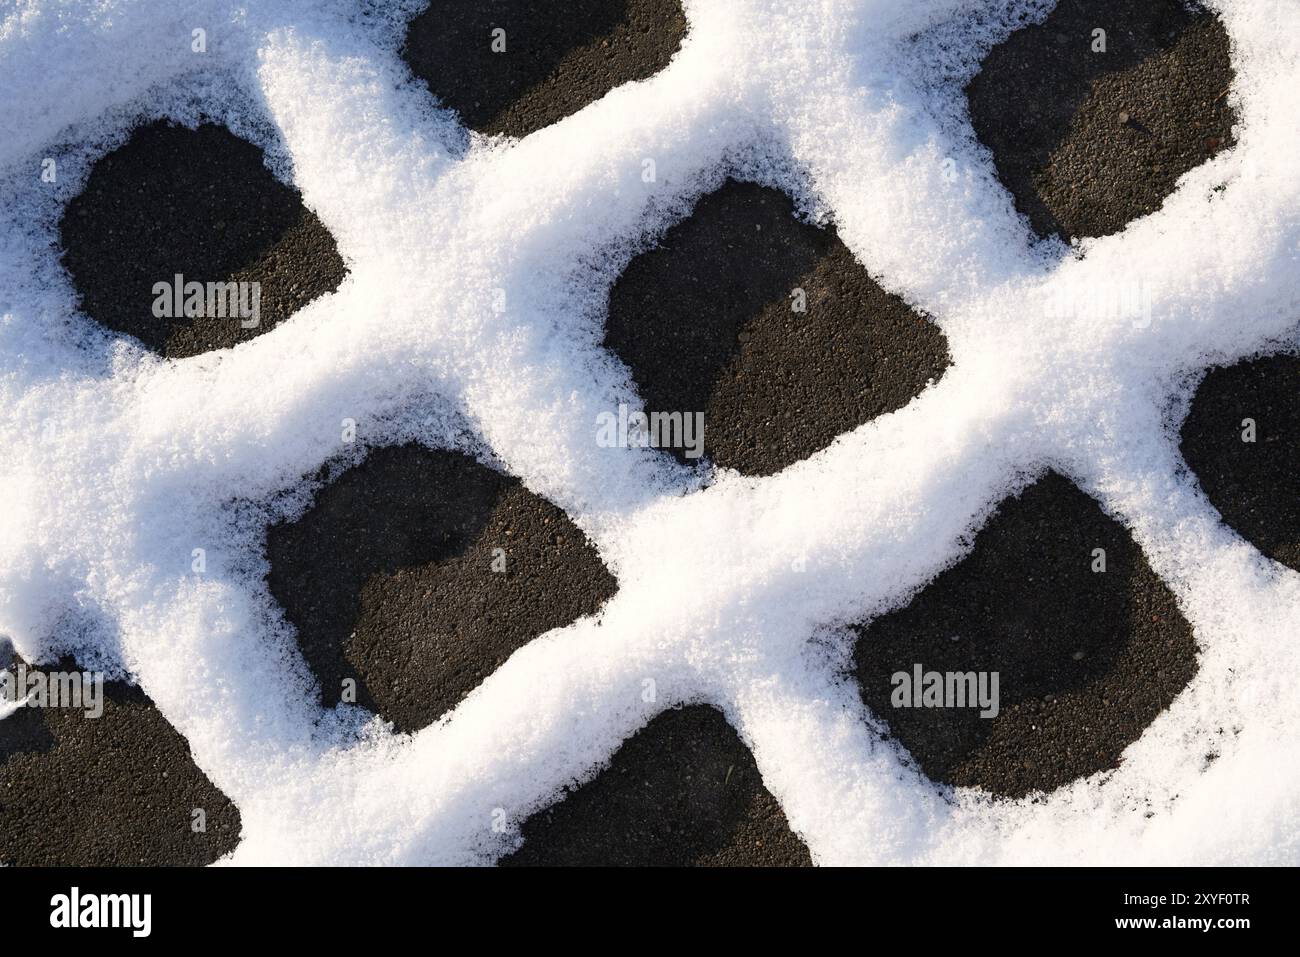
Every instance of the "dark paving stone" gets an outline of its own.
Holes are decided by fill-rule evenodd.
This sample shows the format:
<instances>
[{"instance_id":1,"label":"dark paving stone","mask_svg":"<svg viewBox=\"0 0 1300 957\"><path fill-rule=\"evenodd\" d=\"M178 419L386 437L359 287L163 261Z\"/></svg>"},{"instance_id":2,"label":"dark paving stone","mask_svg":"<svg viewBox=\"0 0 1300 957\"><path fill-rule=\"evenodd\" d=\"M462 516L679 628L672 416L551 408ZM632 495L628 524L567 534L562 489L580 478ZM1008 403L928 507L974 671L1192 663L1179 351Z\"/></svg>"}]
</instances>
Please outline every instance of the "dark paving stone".
<instances>
[{"instance_id":1,"label":"dark paving stone","mask_svg":"<svg viewBox=\"0 0 1300 957\"><path fill-rule=\"evenodd\" d=\"M607 769L522 825L525 845L500 863L509 866L806 866L812 864L807 848L791 831L782 809L762 784L754 759L719 711L709 706L695 706L664 712L624 743Z\"/></svg>"},{"instance_id":2,"label":"dark paving stone","mask_svg":"<svg viewBox=\"0 0 1300 957\"><path fill-rule=\"evenodd\" d=\"M664 68L678 49L688 27L679 0L474 0L440 0L411 22L403 55L415 75L423 79L443 104L459 112L465 124L478 132L522 137L568 116L622 84L650 77ZM493 29L506 31L506 52L492 51Z\"/></svg>"},{"instance_id":3,"label":"dark paving stone","mask_svg":"<svg viewBox=\"0 0 1300 957\"><path fill-rule=\"evenodd\" d=\"M302 206L298 192L278 182L263 164L261 150L219 126L203 125L194 131L157 122L136 131L125 145L97 162L82 193L69 202L60 225L65 264L87 314L110 329L135 336L150 349L173 359L229 347L266 332L314 299L337 288L347 273L332 237L319 220ZM260 325L245 329L237 318L160 318L153 315L154 283L171 282L178 273L188 282L260 282Z\"/></svg>"},{"instance_id":4,"label":"dark paving stone","mask_svg":"<svg viewBox=\"0 0 1300 957\"><path fill-rule=\"evenodd\" d=\"M1272 559L1300 571L1300 497L1296 492L1296 478L1300 473L1300 357L1281 354L1210 371L1199 387L1181 431L1181 452L1209 498L1229 525ZM1255 442L1243 441L1243 419L1255 421Z\"/></svg>"},{"instance_id":5,"label":"dark paving stone","mask_svg":"<svg viewBox=\"0 0 1300 957\"><path fill-rule=\"evenodd\" d=\"M60 866L207 865L235 849L241 830L239 811L195 766L188 745L139 688L111 681L104 685L104 711L98 718L87 717L84 711L65 708L22 708L0 723L0 863L22 866ZM206 831L195 833L193 810L204 809ZM79 670L71 659L43 672Z\"/></svg>"},{"instance_id":6,"label":"dark paving stone","mask_svg":"<svg viewBox=\"0 0 1300 957\"><path fill-rule=\"evenodd\" d=\"M1116 767L1122 753L1186 685L1197 669L1196 642L1171 593L1153 572L1128 532L1067 479L1051 473L1016 497L1007 499L977 537L970 556L942 573L907 606L857 630L856 669L864 702L882 719L930 779L1012 797L1055 789L1079 777ZM980 718L978 708L894 708L891 702L891 674L911 671L917 662L930 672L1000 672L1000 715ZM1106 572L1092 571L1094 548L1106 549Z\"/></svg>"},{"instance_id":7,"label":"dark paving stone","mask_svg":"<svg viewBox=\"0 0 1300 957\"><path fill-rule=\"evenodd\" d=\"M561 510L523 488L521 484L461 454L409 445L376 450L321 491L313 507L296 522L277 525L268 531L269 589L298 630L303 653L322 685L322 702L328 707L340 702L345 678L356 681L357 701L405 731L419 730L447 712L531 638L596 612L616 592L616 583L585 536ZM505 572L492 570L497 548L505 551Z\"/></svg>"},{"instance_id":8,"label":"dark paving stone","mask_svg":"<svg viewBox=\"0 0 1300 957\"><path fill-rule=\"evenodd\" d=\"M792 200L771 188L731 181L701 200L690 217L668 230L660 245L633 260L612 289L604 344L629 366L648 412L705 412L705 453L717 463L755 476L774 473L829 445L837 436L877 416L904 406L949 366L946 340L938 329L896 297L884 293L830 229L819 229L796 220ZM795 312L794 289L806 292L806 312ZM686 463L681 448L670 450Z\"/></svg>"},{"instance_id":9,"label":"dark paving stone","mask_svg":"<svg viewBox=\"0 0 1300 957\"><path fill-rule=\"evenodd\" d=\"M974 128L980 140L991 149L999 175L1039 235L1061 234L1066 239L1114 234L1134 219L1159 208L1179 177L1233 142L1234 113L1226 103L1233 77L1228 38L1219 20L1203 10L1188 11L1178 0L1062 0L1043 24L1020 29L992 51L967 90ZM1092 53L1092 32L1099 27L1107 32L1107 53Z\"/></svg>"}]
</instances>

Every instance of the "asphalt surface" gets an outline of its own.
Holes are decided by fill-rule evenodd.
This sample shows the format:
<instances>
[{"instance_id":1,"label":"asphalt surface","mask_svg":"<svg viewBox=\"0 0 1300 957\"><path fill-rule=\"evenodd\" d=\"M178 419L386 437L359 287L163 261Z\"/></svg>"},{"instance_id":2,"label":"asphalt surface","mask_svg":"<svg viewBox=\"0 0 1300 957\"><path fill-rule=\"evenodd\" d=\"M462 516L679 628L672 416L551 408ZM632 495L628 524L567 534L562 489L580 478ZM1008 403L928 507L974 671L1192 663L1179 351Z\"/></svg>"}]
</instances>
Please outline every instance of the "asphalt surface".
<instances>
[{"instance_id":1,"label":"asphalt surface","mask_svg":"<svg viewBox=\"0 0 1300 957\"><path fill-rule=\"evenodd\" d=\"M342 474L320 493L314 506L296 522L272 527L268 533L269 589L298 630L302 651L321 684L323 705L339 703L346 678L355 681L357 701L405 731L419 730L452 708L527 641L597 611L615 593L617 584L583 534L560 509L464 454L406 446L374 450L362 464Z\"/></svg>"},{"instance_id":2,"label":"asphalt surface","mask_svg":"<svg viewBox=\"0 0 1300 957\"><path fill-rule=\"evenodd\" d=\"M688 218L669 229L656 247L633 260L612 288L604 344L628 366L648 412L704 412L706 458L752 476L775 473L827 446L839 435L875 417L902 407L942 374L949 363L946 341L935 325L877 285L830 228L820 229L797 220L790 197L770 188L731 181L701 200ZM806 311L795 311L800 289ZM684 449L669 449L685 463Z\"/></svg>"},{"instance_id":3,"label":"asphalt surface","mask_svg":"<svg viewBox=\"0 0 1300 957\"><path fill-rule=\"evenodd\" d=\"M929 778L946 784L975 787L1009 798L1054 789L1083 776L1117 767L1121 753L1186 685L1196 671L1196 645L1170 591L1152 571L1128 531L1065 478L1051 472L1018 496L1007 499L977 536L970 556L941 574L906 607L858 628L855 665L863 700ZM918 662L927 672L999 672L1000 714L981 718L979 709L894 707L892 674L912 672ZM1105 551L1105 572L1094 571L1094 548Z\"/></svg>"},{"instance_id":4,"label":"asphalt surface","mask_svg":"<svg viewBox=\"0 0 1300 957\"><path fill-rule=\"evenodd\" d=\"M1184 622L1124 531L1064 479L1052 475L1001 507L968 556L901 609L863 629L856 670L864 698L928 776L1015 796L1108 768L1195 672L1195 648ZM433 722L532 636L597 610L617 587L587 541L560 512L510 479L455 453L382 449L323 489L306 516L269 530L270 588L299 632L327 706L337 701L345 677L357 680L359 701L408 731ZM628 365L649 410L706 412L706 454L747 474L771 474L811 454L857 424L907 403L949 365L946 344L934 324L876 286L834 235L798 221L787 196L749 184L727 183L629 267L612 289L605 344ZM1162 0L1065 0L1044 25L1019 31L994 51L969 89L973 122L1017 204L1042 235L1100 236L1159 206L1178 175L1231 143L1227 41L1218 22ZM89 316L173 359L230 346L267 330L340 282L346 271L325 228L264 167L257 149L212 125L190 131L153 124L100 164L61 222L65 264ZM193 766L185 745L138 690L115 685L103 719L29 710L0 724L0 861L16 863L205 863L235 846L239 815ZM716 710L696 706L663 714L622 746L606 770L524 824L525 846L506 863L808 864L808 855L759 779L749 752ZM667 63L687 30L677 2L579 0L561 17L522 0L451 0L415 21L403 55L434 93L477 131L521 136L557 121L621 83L651 75ZM1296 509L1283 484L1294 474L1295 360L1268 360L1207 377L1183 433L1183 452L1228 522L1280 560L1296 564ZM937 670L1000 670L1003 715L991 721L943 711L890 712L888 675L918 662ZM237 322L153 318L153 284L178 272L198 281L262 281L262 325L242 331ZM1238 446L1243 406L1261 420L1259 444ZM207 834L190 831L192 808L208 809ZM1108 29L1108 53L1090 52L1093 28ZM1108 572L1091 572L1092 548L1107 548ZM491 52L492 28L506 29L506 53ZM790 308L795 287L806 291L807 313ZM505 548L507 572L491 571L496 548Z\"/></svg>"},{"instance_id":5,"label":"asphalt surface","mask_svg":"<svg viewBox=\"0 0 1300 957\"><path fill-rule=\"evenodd\" d=\"M501 861L506 866L810 866L809 851L790 830L783 811L763 785L753 758L720 712L706 705L665 711L622 745L602 774L570 792L563 801L529 819L522 828L525 841L521 849Z\"/></svg>"},{"instance_id":6,"label":"asphalt surface","mask_svg":"<svg viewBox=\"0 0 1300 957\"><path fill-rule=\"evenodd\" d=\"M440 0L412 22L402 56L442 104L458 112L464 124L477 132L521 137L557 122L620 85L651 76L669 64L688 28L679 0L567 0L559 17L557 5L513 0ZM494 51L495 30L504 30L504 51Z\"/></svg>"},{"instance_id":7,"label":"asphalt surface","mask_svg":"<svg viewBox=\"0 0 1300 957\"><path fill-rule=\"evenodd\" d=\"M1300 473L1300 359L1293 355L1277 355L1210 371L1199 387L1181 431L1181 452L1206 494L1228 525L1270 558L1300 571L1300 497L1296 492L1296 478ZM1254 442L1243 441L1246 419L1254 420Z\"/></svg>"},{"instance_id":8,"label":"asphalt surface","mask_svg":"<svg viewBox=\"0 0 1300 957\"><path fill-rule=\"evenodd\" d=\"M104 685L104 711L98 718L70 708L23 708L0 722L0 864L19 866L76 866L205 865L232 851L238 843L240 820L238 809L195 767L188 745L140 689L118 681ZM70 658L41 672L80 670ZM203 830L196 830L195 809L204 811Z\"/></svg>"},{"instance_id":9,"label":"asphalt surface","mask_svg":"<svg viewBox=\"0 0 1300 957\"><path fill-rule=\"evenodd\" d=\"M1057 234L1067 239L1114 234L1136 218L1158 209L1181 175L1234 142L1231 129L1235 117L1226 100L1232 81L1228 39L1220 21L1205 12L1191 13L1177 0L1062 0L1042 24L1021 29L992 51L967 89L972 122L980 141L991 149L1000 178L1040 236ZM1093 52L1093 30L1106 30L1106 53Z\"/></svg>"},{"instance_id":10,"label":"asphalt surface","mask_svg":"<svg viewBox=\"0 0 1300 957\"><path fill-rule=\"evenodd\" d=\"M152 351L173 359L233 346L270 330L310 301L337 288L347 273L332 237L316 217L302 206L298 192L278 182L263 164L261 150L221 127L205 123L195 130L157 123L136 130L125 145L97 163L83 192L69 203L60 224L64 263L87 315L110 329L136 337ZM154 283L171 282L177 273L187 282L260 282L259 325L245 329L236 318L154 316Z\"/></svg>"}]
</instances>

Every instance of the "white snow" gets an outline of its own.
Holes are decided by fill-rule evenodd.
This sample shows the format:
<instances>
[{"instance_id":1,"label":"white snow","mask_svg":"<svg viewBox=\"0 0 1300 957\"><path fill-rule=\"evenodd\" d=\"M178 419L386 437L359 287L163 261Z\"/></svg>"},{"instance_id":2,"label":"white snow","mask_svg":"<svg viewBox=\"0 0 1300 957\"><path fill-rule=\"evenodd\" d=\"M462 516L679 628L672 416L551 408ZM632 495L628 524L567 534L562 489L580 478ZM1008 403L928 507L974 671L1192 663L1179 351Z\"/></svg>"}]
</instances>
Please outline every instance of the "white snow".
<instances>
[{"instance_id":1,"label":"white snow","mask_svg":"<svg viewBox=\"0 0 1300 957\"><path fill-rule=\"evenodd\" d=\"M0 403L7 424L0 480L0 629L30 661L68 653L136 679L190 743L197 764L240 808L244 830L234 863L486 863L518 843L517 825L574 779L587 777L658 710L684 701L716 703L753 749L764 779L819 863L1295 863L1300 856L1300 574L1273 564L1224 526L1182 466L1170 423L1204 368L1293 342L1300 314L1300 1L1214 0L1233 41L1238 145L1188 174L1159 211L1077 249L1033 240L970 130L961 89L987 50L1016 26L1046 15L1049 0L686 0L691 33L670 66L519 142L469 136L398 60L405 23L424 4L412 0L370 17L348 17L353 1L38 0L0 3ZM842 679L844 624L900 605L960 555L997 502L1048 465L1063 470L1128 526L1192 623L1203 655L1193 683L1126 753L1122 766L1037 800L997 801L963 790L950 802L874 737L854 687ZM593 425L599 412L639 404L626 369L598 347L607 289L629 259L731 171L780 186L826 219L884 286L936 317L955 365L910 406L858 428L809 460L764 480L719 473L707 488L663 453L598 446ZM353 707L322 713L290 629L262 585L264 527L310 500L301 477L356 450L339 441L347 417L371 446L409 439L468 448L567 510L619 578L619 592L601 613L526 645L441 723L402 737ZM220 121L261 146L333 233L351 272L342 287L268 334L228 352L165 363L87 319L57 263L57 216L94 164L143 118ZM1117 287L1150 291L1150 323L1101 309L1060 310L1061 290ZM40 181L42 158L58 160L58 183ZM193 29L207 30L208 53L191 52ZM207 550L206 573L190 571L196 547ZM655 679L657 703L642 701L643 679Z\"/></svg>"}]
</instances>

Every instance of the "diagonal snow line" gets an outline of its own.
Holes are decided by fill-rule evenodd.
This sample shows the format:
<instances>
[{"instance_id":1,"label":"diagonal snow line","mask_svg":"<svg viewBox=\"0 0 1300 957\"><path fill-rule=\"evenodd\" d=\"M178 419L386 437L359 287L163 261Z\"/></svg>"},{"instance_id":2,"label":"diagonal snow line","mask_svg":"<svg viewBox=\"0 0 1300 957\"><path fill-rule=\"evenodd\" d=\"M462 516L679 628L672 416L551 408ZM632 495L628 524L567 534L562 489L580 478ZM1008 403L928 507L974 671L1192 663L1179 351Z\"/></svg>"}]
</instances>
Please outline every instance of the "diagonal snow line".
<instances>
[{"instance_id":1,"label":"diagonal snow line","mask_svg":"<svg viewBox=\"0 0 1300 957\"><path fill-rule=\"evenodd\" d=\"M386 257L398 238L391 232L398 225L380 214L356 220L356 209L382 210L399 201L427 205L438 180L457 164L452 155L459 134L449 111L435 109L422 85L411 79L393 52L380 50L350 38L305 36L293 29L280 27L266 36L259 51L258 77L270 116L280 128L294 166L295 181L309 207L315 209L336 239L346 260ZM322 140L334 144L328 152L309 147ZM446 241L446 234L425 234L426 241Z\"/></svg>"},{"instance_id":2,"label":"diagonal snow line","mask_svg":"<svg viewBox=\"0 0 1300 957\"><path fill-rule=\"evenodd\" d=\"M20 700L12 700L6 699L0 700L0 722L6 719L26 706L31 697L29 694L28 696Z\"/></svg>"},{"instance_id":3,"label":"diagonal snow line","mask_svg":"<svg viewBox=\"0 0 1300 957\"><path fill-rule=\"evenodd\" d=\"M738 676L731 682L725 706L728 717L751 748L766 787L779 800L793 830L806 842L816 864L837 866L906 863L916 847L924 847L950 810L914 769L902 764L897 751L871 730L871 721L854 688L831 662L805 659L775 662L769 672L757 667L753 676ZM892 785L901 779L911 785L901 791Z\"/></svg>"},{"instance_id":4,"label":"diagonal snow line","mask_svg":"<svg viewBox=\"0 0 1300 957\"><path fill-rule=\"evenodd\" d=\"M259 863L266 859L318 863L341 860L459 864L485 862L503 852L520 822L563 788L593 775L627 737L663 708L700 697L691 668L667 667L640 643L630 640L636 632L654 632L655 624L646 620L624 628L622 641L610 633L621 613L611 608L600 623L590 618L542 637L521 648L443 721L379 750L360 748L327 754L312 774L282 782L290 804L308 800L323 816L309 821L287 822L274 812L263 817L260 802L278 800L274 791L242 806L247 838L236 855L235 863ZM347 820L348 840L321 847L299 832L336 826ZM535 748L556 749L563 759L537 767L527 756ZM501 808L512 825L508 833L493 832L493 811ZM402 820L403 841L393 844L387 822L394 813ZM644 679L648 674L657 677L655 701L646 701ZM407 778L416 774L420 787L411 789ZM325 794L303 798L315 788ZM325 797L343 786L344 794Z\"/></svg>"}]
</instances>

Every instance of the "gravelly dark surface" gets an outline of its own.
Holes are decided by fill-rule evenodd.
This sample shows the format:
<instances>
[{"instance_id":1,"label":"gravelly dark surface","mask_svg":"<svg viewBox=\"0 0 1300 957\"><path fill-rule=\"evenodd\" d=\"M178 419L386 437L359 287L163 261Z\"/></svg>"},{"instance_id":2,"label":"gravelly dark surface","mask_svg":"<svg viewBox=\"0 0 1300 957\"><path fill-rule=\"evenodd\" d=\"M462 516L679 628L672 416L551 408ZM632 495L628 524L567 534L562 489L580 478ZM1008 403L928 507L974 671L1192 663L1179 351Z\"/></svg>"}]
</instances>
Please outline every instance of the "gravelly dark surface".
<instances>
[{"instance_id":1,"label":"gravelly dark surface","mask_svg":"<svg viewBox=\"0 0 1300 957\"><path fill-rule=\"evenodd\" d=\"M60 225L65 264L87 315L111 329L137 337L150 349L173 359L233 346L268 331L310 301L337 288L347 272L330 233L301 203L298 192L278 182L264 166L260 149L211 123L193 130L157 123L138 129L122 147L97 162L84 191L69 203ZM188 282L260 282L260 325L245 329L236 318L158 318L153 313L155 282L171 282L178 272Z\"/></svg>"},{"instance_id":2,"label":"gravelly dark surface","mask_svg":"<svg viewBox=\"0 0 1300 957\"><path fill-rule=\"evenodd\" d=\"M356 680L358 701L405 731L418 730L454 706L521 646L542 633L598 611L617 585L584 535L563 512L510 479L459 453L406 446L380 449L321 491L314 506L295 523L275 526L268 532L269 588L298 629L301 646L322 687L323 704L338 703L345 678ZM505 572L492 570L497 548L504 549Z\"/></svg>"},{"instance_id":3,"label":"gravelly dark surface","mask_svg":"<svg viewBox=\"0 0 1300 957\"><path fill-rule=\"evenodd\" d=\"M792 200L774 189L731 181L700 201L691 215L668 231L658 246L633 260L612 289L604 343L629 366L647 412L705 412L705 454L719 465L758 475L774 473L827 446L837 436L874 417L905 405L949 365L946 342L937 328L899 299L883 292L830 229L819 229L796 220ZM795 312L794 289L805 291L807 312Z\"/></svg>"},{"instance_id":4,"label":"gravelly dark surface","mask_svg":"<svg viewBox=\"0 0 1300 957\"><path fill-rule=\"evenodd\" d=\"M507 866L810 866L809 851L790 830L783 811L762 783L752 756L718 710L705 706L695 706L664 712L626 742L614 756L609 767L550 808L535 815L523 824L524 846L500 862Z\"/></svg>"},{"instance_id":5,"label":"gravelly dark surface","mask_svg":"<svg viewBox=\"0 0 1300 957\"><path fill-rule=\"evenodd\" d=\"M1054 789L1079 777L1117 766L1121 754L1186 685L1197 669L1195 641L1169 590L1152 571L1128 531L1065 478L1052 472L1017 497L1008 498L977 536L971 555L941 574L906 607L879 618L859 632L854 660L864 702L878 715L931 779L1012 797ZM1001 711L996 718L980 718L978 708L894 708L892 674L912 671L915 663L938 672L999 671ZM1093 572L1095 548L1106 550L1106 572Z\"/></svg>"},{"instance_id":6,"label":"gravelly dark surface","mask_svg":"<svg viewBox=\"0 0 1300 957\"><path fill-rule=\"evenodd\" d=\"M1040 235L1059 234L1066 238L1107 235L1122 230L1129 221L1158 209L1181 175L1232 143L1233 112L1226 102L1232 79L1228 38L1219 20L1206 12L1188 12L1178 0L1062 0L1043 24L1019 30L992 51L967 89L974 128L980 140L992 150L999 176ZM1107 53L1092 53L1093 30L1107 30Z\"/></svg>"},{"instance_id":7,"label":"gravelly dark surface","mask_svg":"<svg viewBox=\"0 0 1300 957\"><path fill-rule=\"evenodd\" d=\"M1300 498L1295 489L1300 470L1300 357L1281 354L1210 371L1199 387L1181 431L1181 452L1206 493L1227 524L1271 558L1300 571ZM1244 419L1255 420L1255 442L1243 441Z\"/></svg>"},{"instance_id":8,"label":"gravelly dark surface","mask_svg":"<svg viewBox=\"0 0 1300 957\"><path fill-rule=\"evenodd\" d=\"M566 117L624 83L647 78L665 67L681 44L687 25L679 0L564 0L562 16L556 16L561 5L530 0L441 0L411 22L403 55L415 75L423 79L443 104L459 112L465 125L480 132L522 137ZM506 52L492 52L493 29L505 30Z\"/></svg>"},{"instance_id":9,"label":"gravelly dark surface","mask_svg":"<svg viewBox=\"0 0 1300 957\"><path fill-rule=\"evenodd\" d=\"M89 719L84 712L62 708L22 708L0 723L0 863L20 866L199 865L209 864L236 848L241 828L238 810L194 765L188 745L141 690L117 681L104 685L104 714ZM205 832L193 831L194 809L206 811ZM50 671L76 671L76 664L68 658Z\"/></svg>"}]
</instances>

